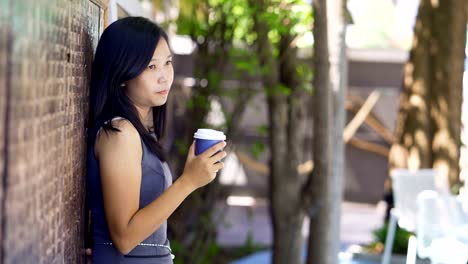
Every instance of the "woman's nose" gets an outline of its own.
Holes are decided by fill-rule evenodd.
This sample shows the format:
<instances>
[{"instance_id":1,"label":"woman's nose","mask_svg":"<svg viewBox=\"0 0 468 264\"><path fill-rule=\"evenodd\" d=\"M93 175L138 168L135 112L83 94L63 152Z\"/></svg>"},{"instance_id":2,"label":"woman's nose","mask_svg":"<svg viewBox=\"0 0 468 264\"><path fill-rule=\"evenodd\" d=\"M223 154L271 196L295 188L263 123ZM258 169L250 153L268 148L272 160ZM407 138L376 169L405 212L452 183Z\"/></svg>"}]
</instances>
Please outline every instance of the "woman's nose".
<instances>
[{"instance_id":1,"label":"woman's nose","mask_svg":"<svg viewBox=\"0 0 468 264\"><path fill-rule=\"evenodd\" d=\"M158 79L158 83L165 83L167 80L168 79L164 76L160 76Z\"/></svg>"}]
</instances>

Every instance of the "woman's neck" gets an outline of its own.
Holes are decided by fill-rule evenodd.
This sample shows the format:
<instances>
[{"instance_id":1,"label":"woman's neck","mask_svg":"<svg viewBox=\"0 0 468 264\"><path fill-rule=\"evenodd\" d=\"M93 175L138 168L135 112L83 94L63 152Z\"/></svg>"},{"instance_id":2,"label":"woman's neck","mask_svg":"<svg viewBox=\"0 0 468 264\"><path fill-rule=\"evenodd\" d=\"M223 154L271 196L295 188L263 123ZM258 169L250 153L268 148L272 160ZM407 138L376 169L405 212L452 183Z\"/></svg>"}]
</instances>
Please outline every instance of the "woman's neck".
<instances>
[{"instance_id":1,"label":"woman's neck","mask_svg":"<svg viewBox=\"0 0 468 264\"><path fill-rule=\"evenodd\" d=\"M148 109L148 111L145 111L144 114L140 114L141 121L143 124L147 124L148 121L151 120L151 115L152 117L151 113L152 113L151 109Z\"/></svg>"},{"instance_id":2,"label":"woman's neck","mask_svg":"<svg viewBox=\"0 0 468 264\"><path fill-rule=\"evenodd\" d=\"M150 107L142 108L144 107L136 106L137 110L138 111L141 123L143 124L145 128L149 130L149 129L153 127L152 108Z\"/></svg>"}]
</instances>

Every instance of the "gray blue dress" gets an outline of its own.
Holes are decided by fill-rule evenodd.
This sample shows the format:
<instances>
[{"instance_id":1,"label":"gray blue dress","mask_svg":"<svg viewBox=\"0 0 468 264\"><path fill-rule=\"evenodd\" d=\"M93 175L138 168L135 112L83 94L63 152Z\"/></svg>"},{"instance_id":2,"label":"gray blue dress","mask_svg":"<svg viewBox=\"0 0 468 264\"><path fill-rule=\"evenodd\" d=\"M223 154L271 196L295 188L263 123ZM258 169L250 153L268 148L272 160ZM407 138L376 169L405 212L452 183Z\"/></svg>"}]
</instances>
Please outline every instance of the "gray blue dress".
<instances>
[{"instance_id":1,"label":"gray blue dress","mask_svg":"<svg viewBox=\"0 0 468 264\"><path fill-rule=\"evenodd\" d=\"M130 252L126 255L121 254L114 246L111 240L105 216L99 165L94 152L94 142L90 142L88 146L87 161L87 184L92 221L93 253L93 264L116 263L127 264L173 264L173 256L171 253L169 241L167 237L167 222L162 223L161 227L143 241ZM142 176L140 192L139 209L143 208L161 195L172 183L172 177L167 164L162 162L156 155L154 155L141 139L143 153L141 165L142 167ZM97 133L96 130L91 133Z\"/></svg>"}]
</instances>

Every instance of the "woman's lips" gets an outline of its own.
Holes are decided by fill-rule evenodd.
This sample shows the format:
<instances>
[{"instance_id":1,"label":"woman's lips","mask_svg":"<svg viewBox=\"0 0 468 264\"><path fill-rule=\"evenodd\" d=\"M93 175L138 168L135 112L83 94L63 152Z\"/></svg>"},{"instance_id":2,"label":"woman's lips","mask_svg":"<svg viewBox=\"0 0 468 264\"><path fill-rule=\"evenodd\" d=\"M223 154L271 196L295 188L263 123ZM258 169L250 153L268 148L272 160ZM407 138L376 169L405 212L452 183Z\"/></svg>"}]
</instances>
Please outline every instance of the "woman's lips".
<instances>
[{"instance_id":1,"label":"woman's lips","mask_svg":"<svg viewBox=\"0 0 468 264\"><path fill-rule=\"evenodd\" d=\"M167 95L169 91L170 90L164 90L156 93L163 95Z\"/></svg>"}]
</instances>

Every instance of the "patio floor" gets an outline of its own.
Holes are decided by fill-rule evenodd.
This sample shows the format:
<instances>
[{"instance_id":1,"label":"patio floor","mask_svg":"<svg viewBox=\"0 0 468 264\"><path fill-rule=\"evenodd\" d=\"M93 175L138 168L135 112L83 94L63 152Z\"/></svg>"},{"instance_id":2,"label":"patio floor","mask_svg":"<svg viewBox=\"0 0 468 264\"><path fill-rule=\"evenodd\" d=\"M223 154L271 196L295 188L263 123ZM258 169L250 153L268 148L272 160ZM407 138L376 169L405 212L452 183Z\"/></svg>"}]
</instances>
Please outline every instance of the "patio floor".
<instances>
[{"instance_id":1,"label":"patio floor","mask_svg":"<svg viewBox=\"0 0 468 264\"><path fill-rule=\"evenodd\" d=\"M214 220L218 222L218 234L217 241L222 246L241 246L245 243L249 233L256 244L267 246L271 245L272 236L271 231L271 227L267 205L265 201L257 201L255 206L227 206L220 202L216 209L218 214L224 210L224 220L217 218ZM355 245L366 244L372 241L372 231L382 225L384 213L384 206L380 203L375 205L349 202L342 202L341 230L340 249L341 247L340 264L370 264L379 262L367 261L356 261L351 259L350 255L345 253L351 245ZM231 263L234 264L265 264L270 263L271 255L271 251L262 251ZM308 219L305 219L303 226L302 233L304 240L308 235Z\"/></svg>"}]
</instances>

